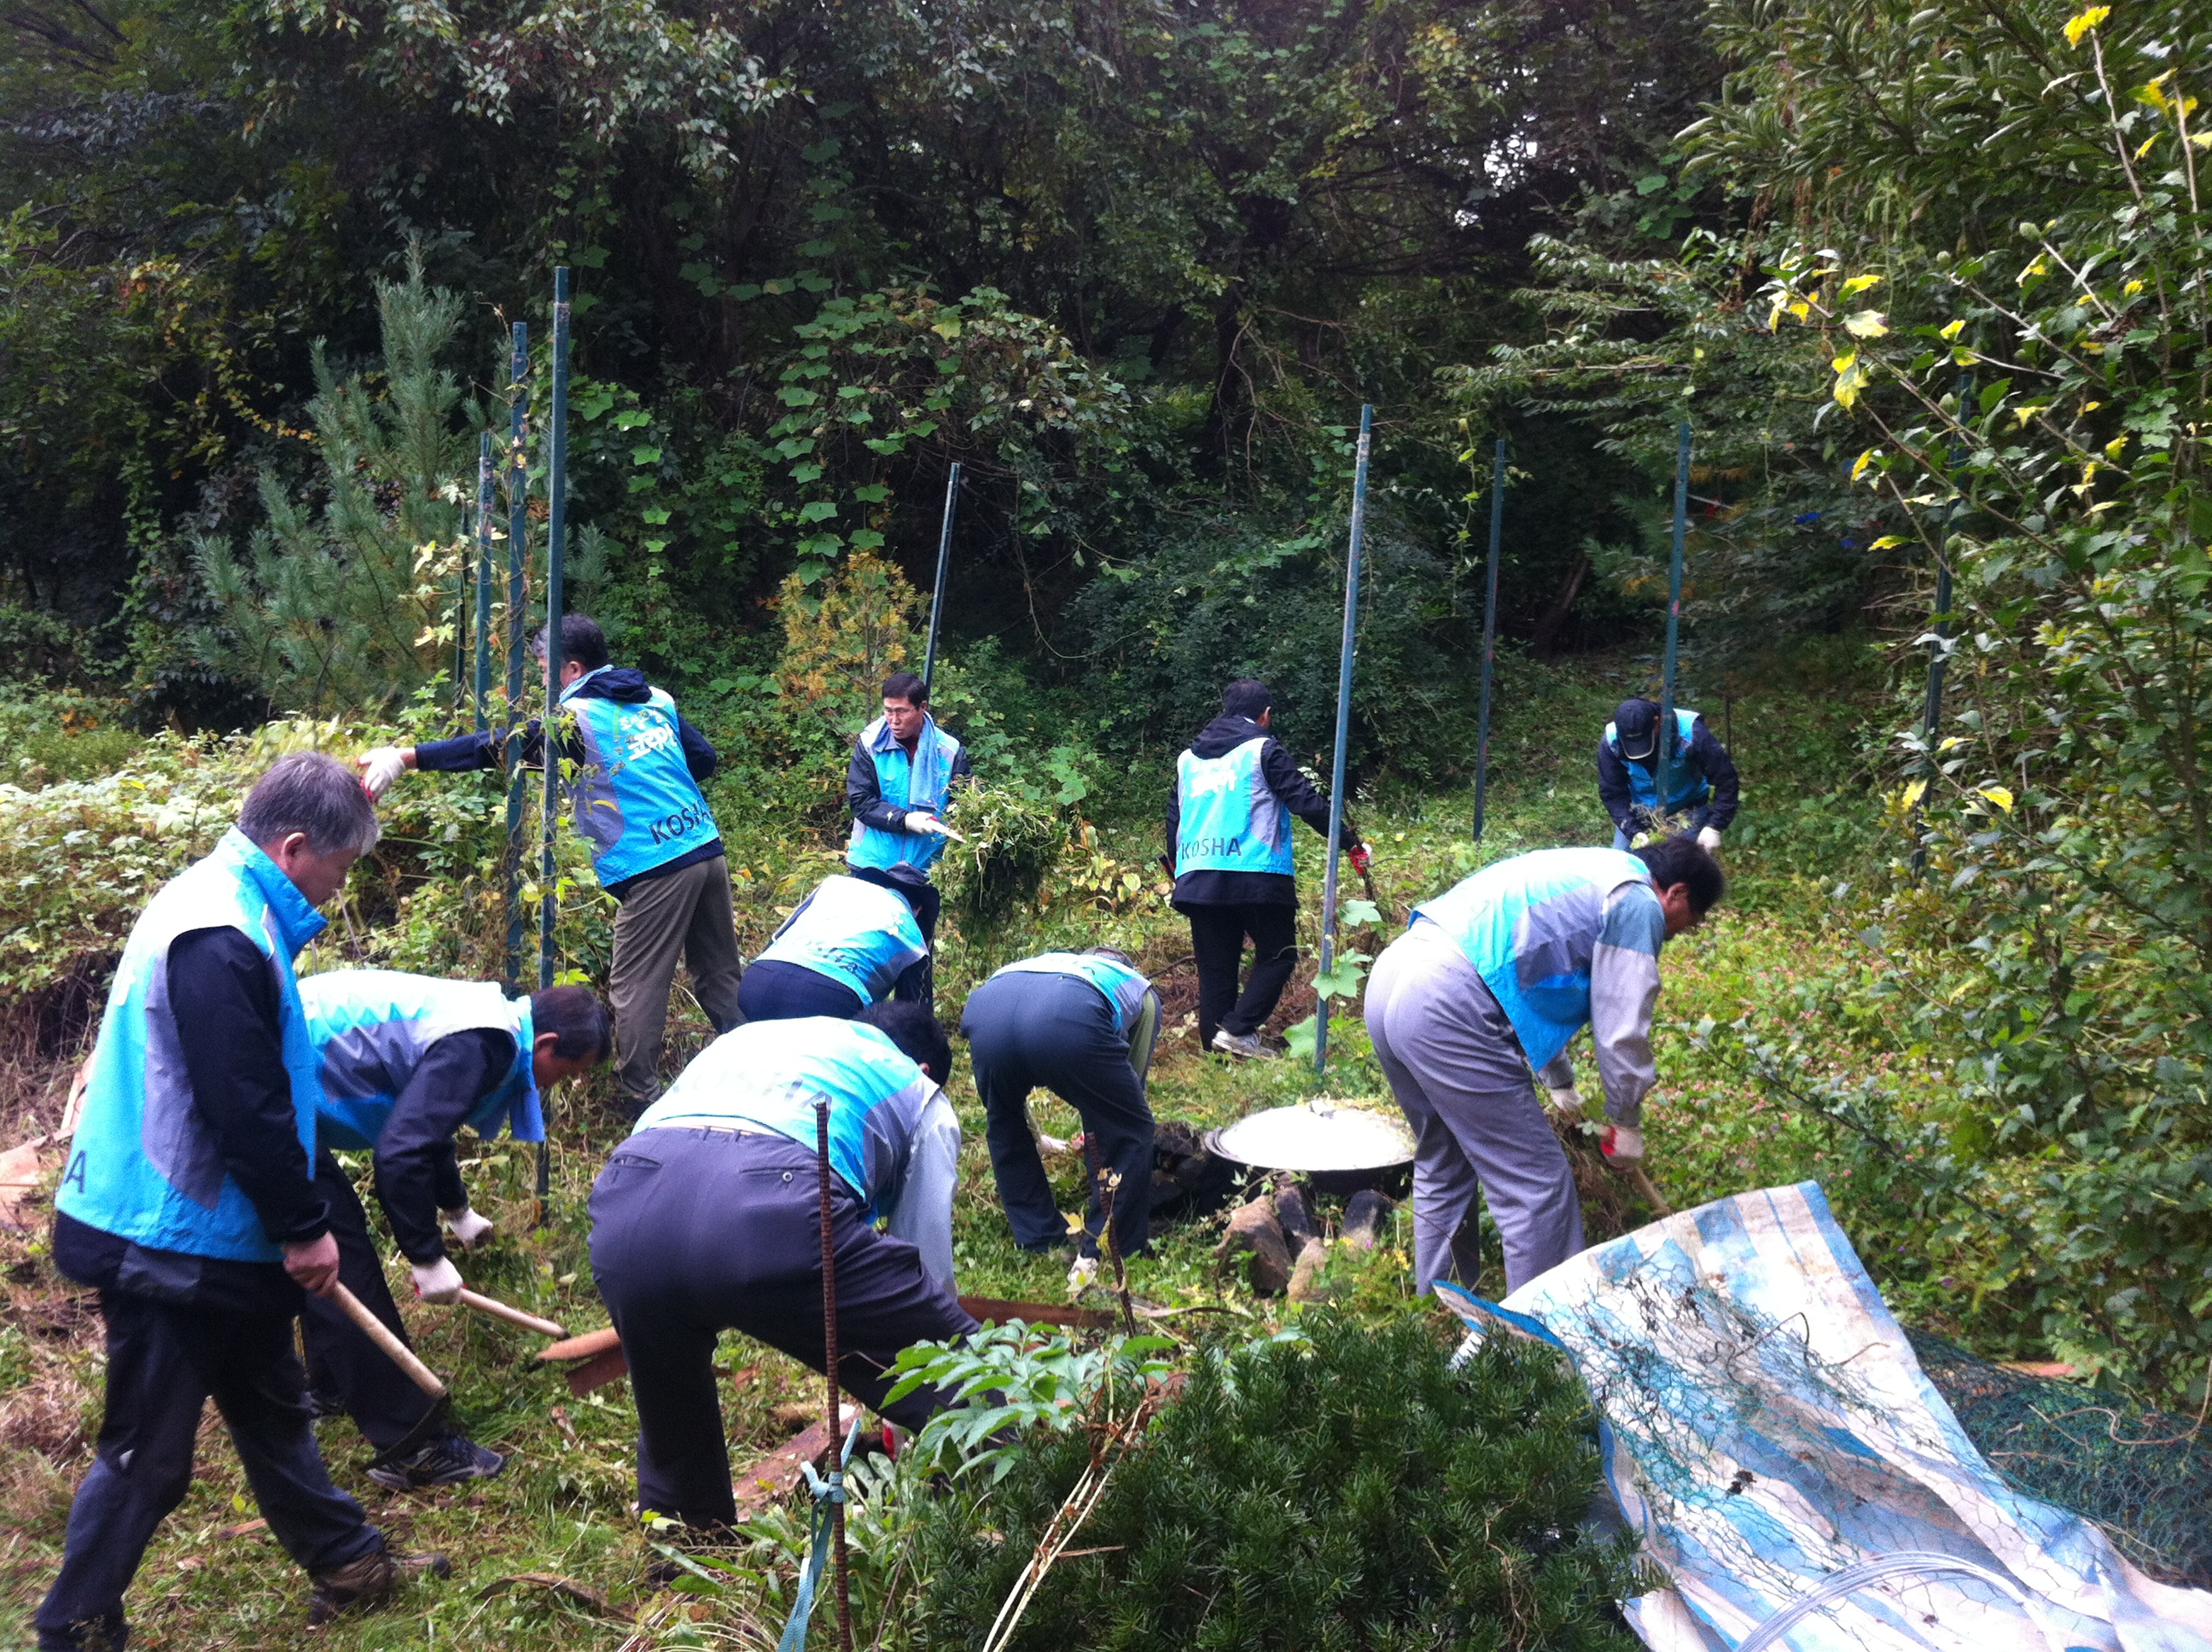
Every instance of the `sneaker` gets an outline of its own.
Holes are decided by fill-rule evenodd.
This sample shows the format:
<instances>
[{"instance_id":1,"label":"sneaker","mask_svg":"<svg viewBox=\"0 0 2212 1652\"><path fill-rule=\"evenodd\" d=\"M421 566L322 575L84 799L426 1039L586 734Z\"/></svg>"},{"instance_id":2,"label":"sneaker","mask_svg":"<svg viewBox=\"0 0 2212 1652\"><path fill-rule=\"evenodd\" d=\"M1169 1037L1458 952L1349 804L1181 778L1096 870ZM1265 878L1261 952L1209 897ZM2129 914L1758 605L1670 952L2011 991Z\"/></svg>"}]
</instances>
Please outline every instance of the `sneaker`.
<instances>
[{"instance_id":1,"label":"sneaker","mask_svg":"<svg viewBox=\"0 0 2212 1652\"><path fill-rule=\"evenodd\" d=\"M347 1408L343 1398L335 1394L311 1388L306 1393L306 1402L311 1423L348 1415Z\"/></svg>"},{"instance_id":2,"label":"sneaker","mask_svg":"<svg viewBox=\"0 0 2212 1652\"><path fill-rule=\"evenodd\" d=\"M371 1608L391 1595L402 1581L425 1574L443 1578L450 1574L451 1566L444 1556L436 1554L395 1556L387 1548L380 1547L349 1563L312 1574L308 1617L309 1627L319 1627L346 1611Z\"/></svg>"},{"instance_id":3,"label":"sneaker","mask_svg":"<svg viewBox=\"0 0 2212 1652\"><path fill-rule=\"evenodd\" d=\"M398 1491L418 1490L496 1475L503 1467L507 1457L478 1445L459 1434L449 1434L432 1441L409 1456L373 1467L368 1471L369 1478L379 1485Z\"/></svg>"},{"instance_id":4,"label":"sneaker","mask_svg":"<svg viewBox=\"0 0 2212 1652\"><path fill-rule=\"evenodd\" d=\"M1212 1050L1237 1057L1257 1060L1274 1060L1278 1052L1263 1045L1256 1034L1235 1035L1224 1029L1217 1030L1210 1046Z\"/></svg>"}]
</instances>

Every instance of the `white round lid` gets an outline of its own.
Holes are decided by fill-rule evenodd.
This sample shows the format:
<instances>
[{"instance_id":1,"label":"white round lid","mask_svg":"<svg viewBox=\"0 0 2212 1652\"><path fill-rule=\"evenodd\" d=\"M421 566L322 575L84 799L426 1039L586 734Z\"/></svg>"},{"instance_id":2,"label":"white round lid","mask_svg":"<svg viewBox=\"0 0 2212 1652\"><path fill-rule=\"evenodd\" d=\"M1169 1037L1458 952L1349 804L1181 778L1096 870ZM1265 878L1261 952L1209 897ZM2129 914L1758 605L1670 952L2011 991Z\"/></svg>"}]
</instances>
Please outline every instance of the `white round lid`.
<instances>
[{"instance_id":1,"label":"white round lid","mask_svg":"<svg viewBox=\"0 0 2212 1652\"><path fill-rule=\"evenodd\" d=\"M1307 1172L1387 1169L1410 1162L1415 1151L1414 1137L1395 1107L1387 1113L1359 1102L1324 1098L1259 1112L1208 1133L1206 1143L1211 1151L1239 1163L1264 1168Z\"/></svg>"}]
</instances>

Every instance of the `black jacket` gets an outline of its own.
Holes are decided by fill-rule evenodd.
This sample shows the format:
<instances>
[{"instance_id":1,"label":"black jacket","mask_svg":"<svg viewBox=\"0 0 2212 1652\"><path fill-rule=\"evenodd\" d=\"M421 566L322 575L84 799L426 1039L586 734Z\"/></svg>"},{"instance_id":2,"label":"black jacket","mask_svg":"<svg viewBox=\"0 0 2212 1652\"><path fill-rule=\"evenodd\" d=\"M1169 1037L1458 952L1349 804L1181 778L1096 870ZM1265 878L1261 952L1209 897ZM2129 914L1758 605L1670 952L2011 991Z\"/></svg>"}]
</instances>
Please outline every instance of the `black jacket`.
<instances>
[{"instance_id":1,"label":"black jacket","mask_svg":"<svg viewBox=\"0 0 2212 1652\"><path fill-rule=\"evenodd\" d=\"M507 736L501 731L487 731L417 744L414 749L418 771L452 772L505 768ZM650 697L651 685L643 672L631 668L608 668L590 677L579 689L579 697L608 699L620 703L641 704ZM686 766L694 780L702 785L718 770L719 756L703 736L678 713L678 730ZM605 888L617 901L639 883L667 875L725 853L720 839ZM520 758L525 765L542 763L544 741L541 720L533 718L520 731ZM572 740L563 747L570 761L582 760L581 744Z\"/></svg>"},{"instance_id":2,"label":"black jacket","mask_svg":"<svg viewBox=\"0 0 2212 1652\"><path fill-rule=\"evenodd\" d=\"M1705 801L1693 809L1689 817L1692 831L1709 826L1725 831L1739 809L1739 778L1730 755L1701 715L1693 721L1691 742L1676 756L1704 776L1711 788ZM1633 836L1641 825L1634 820L1629 762L1601 736L1597 758L1599 796L1617 829ZM1653 759L1638 762L1634 767L1650 775L1656 764L1656 752Z\"/></svg>"},{"instance_id":3,"label":"black jacket","mask_svg":"<svg viewBox=\"0 0 2212 1652\"><path fill-rule=\"evenodd\" d=\"M187 932L172 942L166 963L169 1001L193 1103L213 1133L225 1169L254 1206L267 1237L279 1244L312 1241L330 1230L328 1207L313 1184L307 1154L301 1144L289 1075L283 1064L279 991L269 960L244 933L225 926ZM205 1257L143 1247L61 1213L57 1218L53 1255L63 1273L82 1284L213 1309L289 1310L299 1293L278 1265Z\"/></svg>"},{"instance_id":4,"label":"black jacket","mask_svg":"<svg viewBox=\"0 0 2212 1652\"><path fill-rule=\"evenodd\" d=\"M854 820L872 829L888 832L903 832L905 817L911 811L906 806L888 804L883 798L873 756L856 737L848 764L847 792L849 811ZM972 766L964 743L959 744L947 781L954 783L972 778Z\"/></svg>"},{"instance_id":5,"label":"black jacket","mask_svg":"<svg viewBox=\"0 0 2212 1652\"><path fill-rule=\"evenodd\" d=\"M1255 904L1296 905L1295 878L1285 874L1207 870L1188 872L1176 878L1173 900L1175 907ZM1267 737L1260 756L1262 778L1280 805L1326 838L1328 830L1328 799L1305 778L1287 750L1274 738ZM1212 720L1191 743L1190 750L1200 758L1218 758L1266 732L1251 718L1224 714ZM1180 825L1180 787L1170 789L1165 819L1167 859L1173 865ZM1347 816L1343 825L1343 845L1349 848L1359 841Z\"/></svg>"},{"instance_id":6,"label":"black jacket","mask_svg":"<svg viewBox=\"0 0 2212 1652\"><path fill-rule=\"evenodd\" d=\"M478 1105L505 1079L516 1058L516 1042L511 1035L492 1029L476 1029L448 1035L428 1045L402 1087L376 1143L374 1158L376 1191L398 1248L412 1264L428 1264L447 1254L438 1220L440 1211L462 1208L469 1200L456 1161L453 1138Z\"/></svg>"}]
</instances>

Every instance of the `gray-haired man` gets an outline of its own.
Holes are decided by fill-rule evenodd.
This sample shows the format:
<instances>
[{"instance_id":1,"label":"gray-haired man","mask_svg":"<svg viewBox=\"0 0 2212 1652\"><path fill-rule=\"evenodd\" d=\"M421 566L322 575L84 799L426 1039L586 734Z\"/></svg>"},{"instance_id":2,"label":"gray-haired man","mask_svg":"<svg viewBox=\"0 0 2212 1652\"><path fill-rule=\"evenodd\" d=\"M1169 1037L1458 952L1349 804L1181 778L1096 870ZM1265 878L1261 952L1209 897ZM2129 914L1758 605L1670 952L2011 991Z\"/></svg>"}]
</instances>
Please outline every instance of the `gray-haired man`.
<instances>
[{"instance_id":1,"label":"gray-haired man","mask_svg":"<svg viewBox=\"0 0 2212 1652\"><path fill-rule=\"evenodd\" d=\"M97 1290L106 1334L106 1404L94 1460L73 1502L61 1571L35 1618L40 1652L124 1645L123 1595L157 1526L189 1489L200 1411L214 1398L271 1532L312 1577L311 1624L389 1594L404 1569L444 1562L398 1560L354 1500L333 1486L315 1446L291 1329L305 1290L327 1295L337 1281L339 1254L312 1170L318 1084L292 961L325 923L314 908L337 896L354 861L379 835L373 805L346 767L318 753L282 758L252 790L237 822L210 853L163 886L136 923L113 981L57 1203L52 1257L64 1275Z\"/></svg>"}]
</instances>

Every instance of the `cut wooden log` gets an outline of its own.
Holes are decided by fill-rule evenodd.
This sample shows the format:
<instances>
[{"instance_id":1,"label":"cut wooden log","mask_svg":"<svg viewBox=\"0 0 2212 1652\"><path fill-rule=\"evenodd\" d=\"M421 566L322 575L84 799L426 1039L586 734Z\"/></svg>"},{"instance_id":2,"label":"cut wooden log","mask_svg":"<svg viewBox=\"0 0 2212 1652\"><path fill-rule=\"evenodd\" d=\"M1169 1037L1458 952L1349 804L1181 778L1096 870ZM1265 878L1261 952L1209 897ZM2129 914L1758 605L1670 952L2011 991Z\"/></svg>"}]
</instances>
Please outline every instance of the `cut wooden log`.
<instances>
[{"instance_id":1,"label":"cut wooden log","mask_svg":"<svg viewBox=\"0 0 2212 1652\"><path fill-rule=\"evenodd\" d=\"M1256 1296L1280 1295L1289 1285L1293 1265L1273 1200L1262 1196L1233 1212L1216 1255L1217 1266L1227 1267L1237 1255L1249 1254L1246 1269L1248 1283Z\"/></svg>"}]
</instances>

